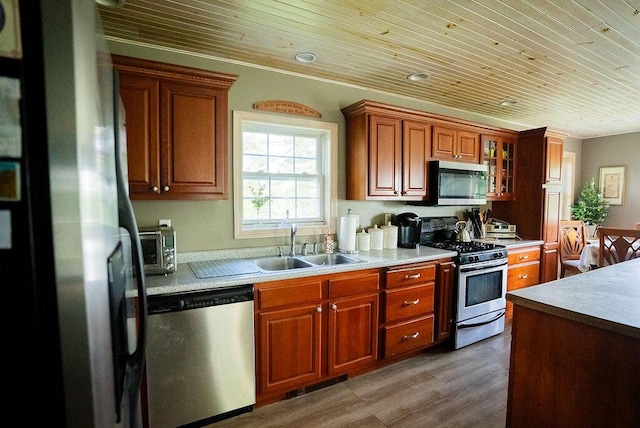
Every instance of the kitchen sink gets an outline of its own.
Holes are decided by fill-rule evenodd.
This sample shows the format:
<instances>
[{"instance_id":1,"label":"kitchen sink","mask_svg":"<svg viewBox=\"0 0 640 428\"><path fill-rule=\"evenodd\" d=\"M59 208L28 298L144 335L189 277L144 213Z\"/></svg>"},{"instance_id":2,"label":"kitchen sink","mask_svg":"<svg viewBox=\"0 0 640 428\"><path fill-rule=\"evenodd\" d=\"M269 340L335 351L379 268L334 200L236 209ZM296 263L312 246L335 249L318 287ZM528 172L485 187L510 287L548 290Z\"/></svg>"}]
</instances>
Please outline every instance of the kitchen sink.
<instances>
[{"instance_id":1,"label":"kitchen sink","mask_svg":"<svg viewBox=\"0 0 640 428\"><path fill-rule=\"evenodd\" d=\"M293 269L306 268L313 267L312 264L297 257L286 256L282 257L272 257L254 260L254 262L261 270L266 271L279 271Z\"/></svg>"},{"instance_id":2,"label":"kitchen sink","mask_svg":"<svg viewBox=\"0 0 640 428\"><path fill-rule=\"evenodd\" d=\"M347 264L352 263L358 263L362 261L343 254L318 254L316 255L301 256L300 258L305 261L313 264L322 266L329 265Z\"/></svg>"}]
</instances>

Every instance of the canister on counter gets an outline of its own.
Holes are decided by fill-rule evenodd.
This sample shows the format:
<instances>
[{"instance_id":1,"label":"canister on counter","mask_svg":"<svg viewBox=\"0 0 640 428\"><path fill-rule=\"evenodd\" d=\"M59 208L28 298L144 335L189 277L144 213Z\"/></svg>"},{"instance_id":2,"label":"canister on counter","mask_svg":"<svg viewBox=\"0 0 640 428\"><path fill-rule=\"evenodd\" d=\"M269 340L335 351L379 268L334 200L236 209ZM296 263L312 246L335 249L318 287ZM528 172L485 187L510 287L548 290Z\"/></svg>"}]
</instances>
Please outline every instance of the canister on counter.
<instances>
[{"instance_id":1,"label":"canister on counter","mask_svg":"<svg viewBox=\"0 0 640 428\"><path fill-rule=\"evenodd\" d=\"M376 223L374 226L368 229L368 233L370 236L370 250L383 250L383 230L379 228Z\"/></svg>"},{"instance_id":2,"label":"canister on counter","mask_svg":"<svg viewBox=\"0 0 640 428\"><path fill-rule=\"evenodd\" d=\"M383 249L393 249L397 248L398 231L398 227L389 222L380 228L383 230Z\"/></svg>"},{"instance_id":3,"label":"canister on counter","mask_svg":"<svg viewBox=\"0 0 640 428\"><path fill-rule=\"evenodd\" d=\"M360 251L369 251L370 249L370 238L371 238L370 234L366 233L366 232L364 228L359 232L358 232L356 237L357 239L357 250Z\"/></svg>"}]
</instances>

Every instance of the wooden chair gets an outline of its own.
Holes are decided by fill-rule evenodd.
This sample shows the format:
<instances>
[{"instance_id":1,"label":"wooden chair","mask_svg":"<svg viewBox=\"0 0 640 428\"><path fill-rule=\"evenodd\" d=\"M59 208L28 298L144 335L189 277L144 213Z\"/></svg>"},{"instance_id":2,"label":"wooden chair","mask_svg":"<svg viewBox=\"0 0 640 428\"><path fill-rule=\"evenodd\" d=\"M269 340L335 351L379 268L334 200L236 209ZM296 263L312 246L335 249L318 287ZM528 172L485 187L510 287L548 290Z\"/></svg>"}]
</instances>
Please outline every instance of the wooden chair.
<instances>
[{"instance_id":1,"label":"wooden chair","mask_svg":"<svg viewBox=\"0 0 640 428\"><path fill-rule=\"evenodd\" d=\"M578 266L582 250L586 246L587 230L583 221L560 221L560 253L561 269L560 276L562 279L567 271L572 271L576 273L580 273Z\"/></svg>"},{"instance_id":2,"label":"wooden chair","mask_svg":"<svg viewBox=\"0 0 640 428\"><path fill-rule=\"evenodd\" d=\"M599 261L598 266L601 267L630 260L636 258L640 257L640 230L635 229L613 228L609 228L601 227L599 233Z\"/></svg>"}]
</instances>

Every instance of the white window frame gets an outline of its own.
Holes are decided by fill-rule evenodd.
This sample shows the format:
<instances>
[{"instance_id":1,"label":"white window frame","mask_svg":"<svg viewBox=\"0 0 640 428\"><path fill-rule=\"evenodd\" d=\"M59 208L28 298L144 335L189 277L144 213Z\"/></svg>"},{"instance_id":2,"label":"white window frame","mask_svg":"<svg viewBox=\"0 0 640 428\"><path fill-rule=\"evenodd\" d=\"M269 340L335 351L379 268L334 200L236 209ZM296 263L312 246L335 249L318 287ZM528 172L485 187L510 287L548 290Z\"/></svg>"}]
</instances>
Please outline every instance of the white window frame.
<instances>
[{"instance_id":1,"label":"white window frame","mask_svg":"<svg viewBox=\"0 0 640 428\"><path fill-rule=\"evenodd\" d=\"M253 112L233 111L233 171L234 235L235 239L247 239L288 236L290 232L289 227L268 225L257 227L253 225L243 225L243 143L242 139L243 131L243 122L247 121L282 126L290 126L316 130L325 134L323 146L321 150L323 158L321 175L323 175L323 204L322 221L312 224L296 223L298 228L297 235L318 235L335 232L334 220L337 214L337 155L338 125L334 123ZM290 222L296 222L294 218Z\"/></svg>"}]
</instances>

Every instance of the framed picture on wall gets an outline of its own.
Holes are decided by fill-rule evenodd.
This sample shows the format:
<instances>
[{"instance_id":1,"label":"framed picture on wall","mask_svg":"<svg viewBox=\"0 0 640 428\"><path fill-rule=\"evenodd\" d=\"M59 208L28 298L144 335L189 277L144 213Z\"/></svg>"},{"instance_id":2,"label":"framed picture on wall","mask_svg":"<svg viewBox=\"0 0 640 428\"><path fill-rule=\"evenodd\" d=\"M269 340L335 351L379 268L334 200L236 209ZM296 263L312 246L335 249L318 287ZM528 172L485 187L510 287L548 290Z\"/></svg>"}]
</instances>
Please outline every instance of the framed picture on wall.
<instances>
[{"instance_id":1,"label":"framed picture on wall","mask_svg":"<svg viewBox=\"0 0 640 428\"><path fill-rule=\"evenodd\" d=\"M604 199L611 205L624 205L625 179L626 166L614 166L612 167L600 167L599 184L600 190L602 193Z\"/></svg>"}]
</instances>

